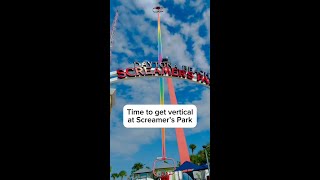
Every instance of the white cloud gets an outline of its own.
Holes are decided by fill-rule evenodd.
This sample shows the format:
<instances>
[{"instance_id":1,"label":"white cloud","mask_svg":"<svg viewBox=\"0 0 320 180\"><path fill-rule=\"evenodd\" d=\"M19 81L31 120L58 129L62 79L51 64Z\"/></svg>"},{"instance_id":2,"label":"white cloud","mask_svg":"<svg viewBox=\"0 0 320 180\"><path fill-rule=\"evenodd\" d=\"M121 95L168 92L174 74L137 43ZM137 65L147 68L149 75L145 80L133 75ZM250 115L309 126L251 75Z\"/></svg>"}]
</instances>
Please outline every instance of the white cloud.
<instances>
[{"instance_id":1,"label":"white cloud","mask_svg":"<svg viewBox=\"0 0 320 180\"><path fill-rule=\"evenodd\" d=\"M113 155L123 156L124 155L127 157L132 155L139 151L141 145L145 144L149 144L155 141L153 140L157 138L160 136L160 130L158 129L135 129L117 128L117 132L116 132L112 134L112 138L110 138L110 150Z\"/></svg>"},{"instance_id":2,"label":"white cloud","mask_svg":"<svg viewBox=\"0 0 320 180\"><path fill-rule=\"evenodd\" d=\"M120 6L115 8L115 9L119 10L119 13L127 13L133 11L135 11L137 9L134 3L135 0L119 0L120 4L121 4Z\"/></svg>"},{"instance_id":3,"label":"white cloud","mask_svg":"<svg viewBox=\"0 0 320 180\"><path fill-rule=\"evenodd\" d=\"M205 71L207 71L210 69L208 61L206 58L204 50L203 51L202 46L206 44L206 42L205 38L199 36L199 28L202 23L199 20L198 22L190 24L185 23L181 25L182 27L182 32L187 38L191 38L193 42L192 49L193 47L194 56L193 54L193 59L196 68L199 68Z\"/></svg>"},{"instance_id":4,"label":"white cloud","mask_svg":"<svg viewBox=\"0 0 320 180\"><path fill-rule=\"evenodd\" d=\"M121 90L116 93L116 104L112 111L111 116L111 132L110 136L112 137L110 143L111 153L115 155L125 155L129 156L137 152L142 145L151 143L155 140L160 138L160 129L128 129L123 126L122 117L122 109L124 105L129 104L158 104L159 100L159 79L155 78L146 78L144 79L138 79L125 81L116 85L116 89L121 86ZM123 86L125 83L125 89Z\"/></svg>"},{"instance_id":5,"label":"white cloud","mask_svg":"<svg viewBox=\"0 0 320 180\"><path fill-rule=\"evenodd\" d=\"M174 4L184 4L185 2L185 0L174 0Z\"/></svg>"},{"instance_id":6,"label":"white cloud","mask_svg":"<svg viewBox=\"0 0 320 180\"><path fill-rule=\"evenodd\" d=\"M205 3L205 2L201 0L191 0L190 2L190 6L195 8L196 12L198 12L202 11L203 7L204 9Z\"/></svg>"},{"instance_id":7,"label":"white cloud","mask_svg":"<svg viewBox=\"0 0 320 180\"><path fill-rule=\"evenodd\" d=\"M160 16L162 24L163 23L170 26L174 26L173 27L178 25L182 22L180 21L175 19L175 17L173 15L171 16L169 11L166 7L164 10L164 14L163 12Z\"/></svg>"},{"instance_id":8,"label":"white cloud","mask_svg":"<svg viewBox=\"0 0 320 180\"><path fill-rule=\"evenodd\" d=\"M198 100L193 101L192 104L196 105L197 106L198 116L198 122L196 127L190 130L194 133L205 131L210 129L210 91L209 89L205 89L202 93L201 98Z\"/></svg>"},{"instance_id":9,"label":"white cloud","mask_svg":"<svg viewBox=\"0 0 320 180\"><path fill-rule=\"evenodd\" d=\"M210 65L209 65L205 56L205 54L203 50L201 48L202 45L200 43L198 44L199 43L194 43L193 47L194 53L194 59L197 63L197 67L207 72L210 70Z\"/></svg>"},{"instance_id":10,"label":"white cloud","mask_svg":"<svg viewBox=\"0 0 320 180\"><path fill-rule=\"evenodd\" d=\"M117 31L115 35L113 44L112 53L122 53L126 55L127 56L131 57L135 55L135 53L131 50L129 49L132 49L132 44L129 43L128 40L122 32L123 31Z\"/></svg>"},{"instance_id":11,"label":"white cloud","mask_svg":"<svg viewBox=\"0 0 320 180\"><path fill-rule=\"evenodd\" d=\"M189 66L193 66L193 61L192 63L191 55L187 50L187 45L183 38L181 34L177 33L171 34L165 25L162 25L161 29L162 35L163 52L163 56L168 56L171 61L171 63L176 64L180 66L184 65Z\"/></svg>"},{"instance_id":12,"label":"white cloud","mask_svg":"<svg viewBox=\"0 0 320 180\"><path fill-rule=\"evenodd\" d=\"M206 40L207 38L207 43L210 43L210 8L208 8L203 14L203 21L206 27L207 33L207 35Z\"/></svg>"}]
</instances>

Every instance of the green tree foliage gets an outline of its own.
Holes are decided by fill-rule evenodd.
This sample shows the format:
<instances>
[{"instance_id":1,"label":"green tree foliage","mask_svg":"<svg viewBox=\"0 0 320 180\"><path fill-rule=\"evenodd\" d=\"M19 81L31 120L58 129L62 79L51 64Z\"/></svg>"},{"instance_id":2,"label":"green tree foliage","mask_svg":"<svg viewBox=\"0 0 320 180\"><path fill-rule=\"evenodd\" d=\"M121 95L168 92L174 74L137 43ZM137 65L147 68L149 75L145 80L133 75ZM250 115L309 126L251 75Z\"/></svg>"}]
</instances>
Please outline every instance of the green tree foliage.
<instances>
[{"instance_id":1,"label":"green tree foliage","mask_svg":"<svg viewBox=\"0 0 320 180\"><path fill-rule=\"evenodd\" d=\"M112 173L114 174L111 174L111 176L113 179L114 180L120 176L116 173Z\"/></svg>"},{"instance_id":2,"label":"green tree foliage","mask_svg":"<svg viewBox=\"0 0 320 180\"><path fill-rule=\"evenodd\" d=\"M190 155L190 161L195 164L201 165L202 164L206 164L207 162L205 153L204 149L202 149L196 154L194 154ZM210 162L210 143L208 143L204 146L206 146L207 156L208 154L208 159ZM193 144L190 144L189 148L192 149L191 146Z\"/></svg>"},{"instance_id":3,"label":"green tree foliage","mask_svg":"<svg viewBox=\"0 0 320 180\"><path fill-rule=\"evenodd\" d=\"M121 177L121 180L123 180L123 177L126 176L127 176L127 175L126 171L123 170L119 172L119 176Z\"/></svg>"},{"instance_id":4,"label":"green tree foliage","mask_svg":"<svg viewBox=\"0 0 320 180\"><path fill-rule=\"evenodd\" d=\"M190 144L189 147L191 149L192 153L192 155L197 146L194 144Z\"/></svg>"},{"instance_id":5,"label":"green tree foliage","mask_svg":"<svg viewBox=\"0 0 320 180\"><path fill-rule=\"evenodd\" d=\"M201 164L202 160L200 155L199 157L198 153L197 155L190 155L190 161L193 163L198 165Z\"/></svg>"},{"instance_id":6,"label":"green tree foliage","mask_svg":"<svg viewBox=\"0 0 320 180\"><path fill-rule=\"evenodd\" d=\"M143 168L145 166L141 163L135 163L132 168L133 171L137 171Z\"/></svg>"},{"instance_id":7,"label":"green tree foliage","mask_svg":"<svg viewBox=\"0 0 320 180\"><path fill-rule=\"evenodd\" d=\"M143 168L145 166L143 164L139 162L140 163L135 163L132 168L131 173L132 174L137 171Z\"/></svg>"}]
</instances>

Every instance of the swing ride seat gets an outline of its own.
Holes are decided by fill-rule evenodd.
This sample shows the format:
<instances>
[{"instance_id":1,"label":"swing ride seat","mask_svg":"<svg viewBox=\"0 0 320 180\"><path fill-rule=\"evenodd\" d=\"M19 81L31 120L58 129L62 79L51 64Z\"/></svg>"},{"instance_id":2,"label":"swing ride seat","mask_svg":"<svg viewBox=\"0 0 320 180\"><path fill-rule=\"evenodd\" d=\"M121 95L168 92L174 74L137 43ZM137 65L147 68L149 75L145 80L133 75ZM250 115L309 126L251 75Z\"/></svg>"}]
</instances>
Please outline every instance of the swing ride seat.
<instances>
[{"instance_id":1,"label":"swing ride seat","mask_svg":"<svg viewBox=\"0 0 320 180\"><path fill-rule=\"evenodd\" d=\"M166 178L166 177L169 178L169 174L170 175L174 174L174 172L170 173L166 172L162 172L160 176L157 174L155 170L156 170L156 164L157 162L161 162L161 161L163 162L169 160L171 160L172 161L174 166L174 168L173 172L176 168L176 163L174 159L172 158L163 157L159 157L154 161L153 168L153 172L154 176L159 177L161 177L162 180Z\"/></svg>"}]
</instances>

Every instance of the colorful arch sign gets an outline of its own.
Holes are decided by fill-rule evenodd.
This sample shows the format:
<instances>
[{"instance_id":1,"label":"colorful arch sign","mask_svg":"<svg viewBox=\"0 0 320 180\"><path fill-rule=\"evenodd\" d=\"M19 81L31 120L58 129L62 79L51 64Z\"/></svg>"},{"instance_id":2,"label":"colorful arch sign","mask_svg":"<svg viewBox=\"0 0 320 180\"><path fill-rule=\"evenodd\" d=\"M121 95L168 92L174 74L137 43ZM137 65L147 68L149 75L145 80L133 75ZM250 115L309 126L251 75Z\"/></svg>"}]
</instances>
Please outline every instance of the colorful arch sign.
<instances>
[{"instance_id":1,"label":"colorful arch sign","mask_svg":"<svg viewBox=\"0 0 320 180\"><path fill-rule=\"evenodd\" d=\"M188 80L205 86L209 88L210 88L210 78L209 73L199 70L189 67L185 66L182 66L182 68L178 68L177 65L173 65L168 61L163 61L162 63L145 61L147 62L138 63L140 62L134 62L133 67L123 68L125 69L119 69L110 73L110 84L111 84L120 80L130 79L144 77L160 77L173 78L171 77Z\"/></svg>"}]
</instances>

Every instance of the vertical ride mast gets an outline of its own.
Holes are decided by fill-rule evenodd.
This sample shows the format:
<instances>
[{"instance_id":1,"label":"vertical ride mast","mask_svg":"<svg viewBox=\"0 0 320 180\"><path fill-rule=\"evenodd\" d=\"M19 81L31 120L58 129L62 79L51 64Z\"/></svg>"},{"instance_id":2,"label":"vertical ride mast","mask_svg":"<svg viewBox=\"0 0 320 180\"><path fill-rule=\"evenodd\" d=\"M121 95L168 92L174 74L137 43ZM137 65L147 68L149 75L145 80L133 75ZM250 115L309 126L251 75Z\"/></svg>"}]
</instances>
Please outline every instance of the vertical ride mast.
<instances>
[{"instance_id":1,"label":"vertical ride mast","mask_svg":"<svg viewBox=\"0 0 320 180\"><path fill-rule=\"evenodd\" d=\"M187 144L186 139L183 128L176 128L176 135L178 146L181 164L182 164L186 161L190 161L190 158ZM162 61L162 46L161 39L160 18L160 13L163 12L163 8L160 6L156 6L158 7L153 8L153 12L158 14L158 53L159 63L163 62ZM171 104L178 104L172 79L167 79L168 88L169 92L170 100ZM162 128L162 143L163 159L166 159L165 134L165 128ZM164 79L160 78L160 92L161 90L160 97L160 104L164 104L163 80Z\"/></svg>"}]
</instances>

